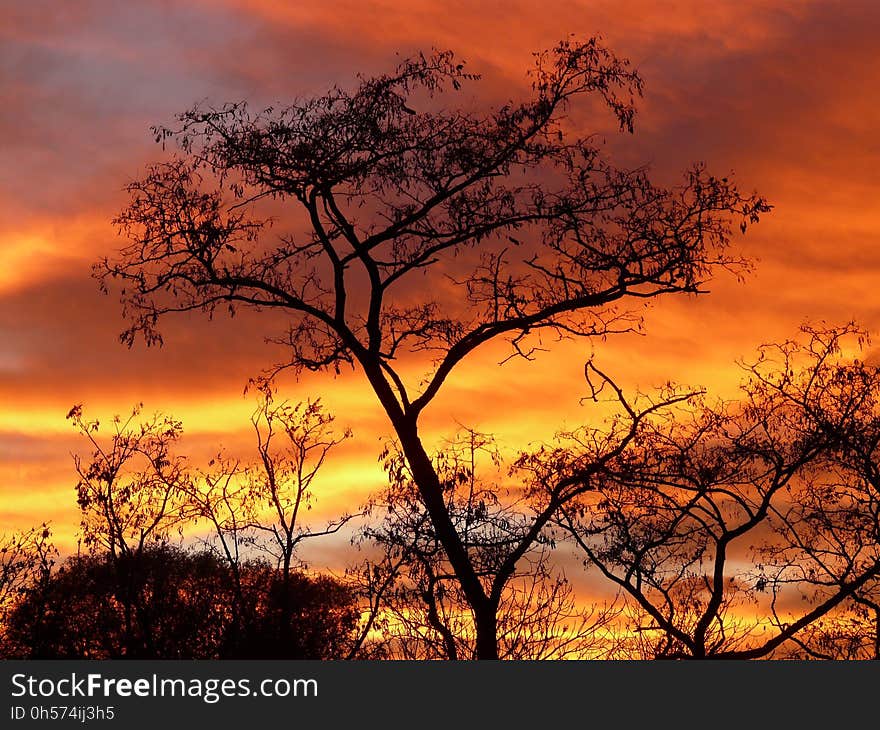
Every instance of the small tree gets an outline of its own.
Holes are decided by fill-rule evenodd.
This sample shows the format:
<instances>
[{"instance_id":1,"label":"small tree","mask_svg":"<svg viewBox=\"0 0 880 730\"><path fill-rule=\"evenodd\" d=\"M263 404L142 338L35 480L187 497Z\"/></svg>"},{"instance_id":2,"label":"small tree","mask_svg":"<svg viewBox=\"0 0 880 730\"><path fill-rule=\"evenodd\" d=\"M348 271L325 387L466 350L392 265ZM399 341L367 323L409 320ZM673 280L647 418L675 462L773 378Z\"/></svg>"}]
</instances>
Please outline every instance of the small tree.
<instances>
[{"instance_id":1,"label":"small tree","mask_svg":"<svg viewBox=\"0 0 880 730\"><path fill-rule=\"evenodd\" d=\"M182 501L185 461L172 452L182 432L182 424L174 419L159 415L139 421L142 406L135 407L127 418L113 416L109 438L101 439L99 420L86 421L81 405L75 405L67 415L76 429L86 440L92 449L87 459L78 454L74 455L74 463L79 479L77 486L77 499L82 515L81 525L83 541L87 547L107 550L112 557L138 555L150 544L166 540L170 532L185 519Z\"/></svg>"},{"instance_id":2,"label":"small tree","mask_svg":"<svg viewBox=\"0 0 880 730\"><path fill-rule=\"evenodd\" d=\"M744 227L770 208L760 196L742 196L729 178L712 177L699 165L688 171L680 187L668 189L651 184L644 170L618 170L605 160L596 137L574 135L564 115L575 102L593 95L607 107L622 130L632 131L641 78L595 38L584 42L566 41L536 58L530 99L481 113L440 108L439 97L477 79L448 51L404 60L393 73L362 79L354 92L335 88L323 95L253 114L244 103L185 111L176 128L157 128L156 140L176 139L182 154L128 186L132 201L116 221L130 242L115 259L104 259L96 269L104 287L119 279L130 326L121 338L130 345L141 334L149 344L162 342L157 323L167 313L241 306L284 312L292 324L279 341L288 346L291 358L277 367L319 370L359 367L389 418L426 510L475 619L479 658L498 657L495 609L450 514L439 477L420 434L420 418L459 364L491 340L508 339L515 354L531 359L539 335L596 337L636 328L637 320L625 306L673 293L699 293L715 268L740 268L742 261L727 252L733 223ZM270 199L297 213L286 222L295 229L272 238L261 204ZM407 382L400 360L427 354L435 359L428 375L415 383Z\"/></svg>"},{"instance_id":3,"label":"small tree","mask_svg":"<svg viewBox=\"0 0 880 730\"><path fill-rule=\"evenodd\" d=\"M559 448L523 458L540 486L562 482L581 484L581 495L562 506L554 520L584 553L586 560L629 599L631 650L657 658L758 658L799 640L799 634L876 587L880 566L876 537L876 509L867 498L865 463L853 458L865 435L863 415L872 411L876 393L864 379L830 364L841 335L811 336L805 345L788 343L779 349L786 356L781 364L768 357L772 348L764 348L738 401L708 404L695 401L683 412L659 411L639 425L634 438L610 460L597 445L608 443L608 432L589 428L567 437ZM791 598L792 588L808 602L780 614L776 600L784 589ZM635 412L618 388L616 395L625 413ZM763 597L770 586L774 594L769 601Z\"/></svg>"},{"instance_id":4,"label":"small tree","mask_svg":"<svg viewBox=\"0 0 880 730\"><path fill-rule=\"evenodd\" d=\"M353 516L344 514L319 528L308 527L306 515L314 503L313 483L331 451L351 435L348 431L334 432L334 417L327 413L318 401L293 404L275 401L270 389L262 387L258 405L251 418L256 439L256 457L249 459L242 457L234 458L222 452L210 461L206 469L193 469L183 481L189 517L195 522L205 524L210 529L204 544L228 564L237 597L233 605L233 614L238 615L237 606L243 604L242 564L258 554L268 554L278 570L276 586L271 587L279 601L280 626L290 628L295 597L289 594L299 580L297 570L303 567L297 554L303 540L337 533ZM237 620L229 627L236 633Z\"/></svg>"},{"instance_id":5,"label":"small tree","mask_svg":"<svg viewBox=\"0 0 880 730\"><path fill-rule=\"evenodd\" d=\"M329 612L338 599L340 611L352 613L346 587L321 577L308 578L299 569L297 550L303 540L336 532L352 518L346 514L318 529L310 529L303 518L312 505L314 480L331 450L349 436L348 432L335 433L332 418L317 401L293 405L276 401L265 387L251 422L256 435L256 458L249 461L221 454L204 469L196 469L174 450L183 431L180 421L160 415L140 420L140 406L126 419L114 417L109 438L102 438L98 421L87 421L78 405L67 414L92 448L89 458L74 456L80 480L77 487L85 546L97 555L105 554L116 575L116 598L123 607L126 655L158 656L162 616L157 613L157 593L150 587L157 549L172 550L167 543L172 535L199 537L228 570L228 580L217 591L231 597L221 602L228 619L217 624L224 632L223 654L246 651L245 642L260 642L264 653L274 646L273 655L299 655L311 651L294 632L322 626L318 620L305 622L293 614L309 609L314 598ZM261 552L270 554L276 563L269 568L254 558Z\"/></svg>"},{"instance_id":6,"label":"small tree","mask_svg":"<svg viewBox=\"0 0 880 730\"><path fill-rule=\"evenodd\" d=\"M252 488L247 477L247 467L239 460L220 453L209 461L206 469L193 469L183 483L185 506L191 532L200 539L206 550L221 561L228 571L231 585L231 599L228 606L230 619L226 625L225 652L236 651L242 641L244 626L253 608L246 595L248 587L245 574L252 557L254 538L253 532L255 501ZM206 526L208 530L207 536L202 531Z\"/></svg>"},{"instance_id":7,"label":"small tree","mask_svg":"<svg viewBox=\"0 0 880 730\"><path fill-rule=\"evenodd\" d=\"M258 462L246 471L252 521L249 525L256 535L254 545L268 553L277 565L278 575L272 589L277 609L281 641L288 644L293 641L294 613L300 600L296 594L305 584L296 569L300 568L298 553L303 541L336 533L353 518L348 512L318 528L310 527L306 521L306 514L312 507L314 499L313 485L329 454L352 434L347 430L336 432L334 425L335 418L326 412L318 400L293 404L284 401L276 402L268 386L262 388L260 401L251 421L255 432ZM328 590L337 588L328 583Z\"/></svg>"},{"instance_id":8,"label":"small tree","mask_svg":"<svg viewBox=\"0 0 880 730\"><path fill-rule=\"evenodd\" d=\"M15 638L19 657L35 659L79 659L150 658L154 659L217 658L218 643L224 632L223 628L230 587L223 565L208 554L192 554L164 544L150 544L138 555L128 554L115 557L103 551L68 557L39 592L32 590L25 593L10 615L10 630ZM127 595L136 595L139 608L136 622L131 621L126 603L120 599L120 573L125 574Z\"/></svg>"},{"instance_id":9,"label":"small tree","mask_svg":"<svg viewBox=\"0 0 880 730\"><path fill-rule=\"evenodd\" d=\"M186 465L184 459L174 454L173 450L182 432L182 423L160 414L140 421L141 405L135 407L127 418L116 416L111 420L111 431L108 437L102 438L99 421L86 421L81 405L75 405L67 416L92 449L87 459L76 453L73 459L79 480L76 486L78 504L81 511L81 538L86 547L97 554L106 553L115 571L115 591L124 613L124 641L128 655L156 655L154 623L156 618L149 605L150 598L139 588L148 550L166 543L174 528L181 530L186 519L185 500Z\"/></svg>"},{"instance_id":10,"label":"small tree","mask_svg":"<svg viewBox=\"0 0 880 730\"><path fill-rule=\"evenodd\" d=\"M41 526L0 537L0 658L16 655L18 651L17 642L10 635L10 616L25 595L33 595L36 609L44 610L44 591L51 577L57 556L57 550L51 542L51 530L45 522Z\"/></svg>"},{"instance_id":11,"label":"small tree","mask_svg":"<svg viewBox=\"0 0 880 730\"><path fill-rule=\"evenodd\" d=\"M318 529L309 527L305 521L306 513L312 509L314 498L313 485L330 452L351 436L349 429L337 431L334 425L335 418L326 412L318 400L291 404L285 401L276 402L267 388L262 394L259 405L252 418L259 458L258 466L248 472L251 491L256 500L256 508L272 515L270 519L258 519L253 524L254 529L265 534L267 541L264 548L278 563L282 576L288 576L295 565L296 551L304 540L336 533L353 518L347 513Z\"/></svg>"},{"instance_id":12,"label":"small tree","mask_svg":"<svg viewBox=\"0 0 880 730\"><path fill-rule=\"evenodd\" d=\"M552 546L545 537L527 538L535 523L522 489L506 477L503 460L491 437L466 429L434 455L435 468L442 481L447 508L485 590L494 599L499 659L539 659L599 656L604 649L601 633L617 615L615 606L581 608L566 577L552 565ZM476 633L473 615L425 509L402 452L391 447L384 453L390 486L372 502L372 513L381 519L363 529L364 545L381 549L381 560L366 563L365 576L372 579L367 585L381 591L372 610L381 616L385 650L393 657L411 659L470 659L476 656ZM522 555L517 555L524 543L529 546Z\"/></svg>"},{"instance_id":13,"label":"small tree","mask_svg":"<svg viewBox=\"0 0 880 730\"><path fill-rule=\"evenodd\" d=\"M773 621L779 627L791 622L784 605L794 597L810 605L819 605L843 591L847 598L835 609L794 636L795 654L823 658L880 658L880 506L880 371L856 356L868 338L866 332L852 323L842 327L804 327L799 338L761 348L761 359L749 368L756 383L770 397L789 403L791 408L800 411L835 444L789 495L774 524L774 536L759 548L761 586L772 593Z\"/></svg>"}]
</instances>

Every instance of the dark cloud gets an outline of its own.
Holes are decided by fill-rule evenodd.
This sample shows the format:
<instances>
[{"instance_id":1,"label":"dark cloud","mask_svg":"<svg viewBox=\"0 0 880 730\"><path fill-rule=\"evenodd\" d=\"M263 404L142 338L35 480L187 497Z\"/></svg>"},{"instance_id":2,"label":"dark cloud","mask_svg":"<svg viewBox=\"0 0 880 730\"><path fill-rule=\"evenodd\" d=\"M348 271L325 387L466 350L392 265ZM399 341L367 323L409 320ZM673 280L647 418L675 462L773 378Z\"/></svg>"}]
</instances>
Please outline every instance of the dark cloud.
<instances>
[{"instance_id":1,"label":"dark cloud","mask_svg":"<svg viewBox=\"0 0 880 730\"><path fill-rule=\"evenodd\" d=\"M0 386L6 397L21 403L23 399L45 400L63 397L77 399L79 393L105 392L124 394L143 392L145 398L154 393L194 395L232 387L239 393L248 380L281 356L278 350L264 344L260 335L278 334L284 320L245 312L234 318L222 316L210 321L207 317L170 318L163 329L166 345L161 348L148 348L138 342L131 351L119 343L118 336L124 327L115 298L101 294L86 270L71 273L69 278L48 279L0 297L0 336L8 345L5 362L0 361Z\"/></svg>"}]
</instances>

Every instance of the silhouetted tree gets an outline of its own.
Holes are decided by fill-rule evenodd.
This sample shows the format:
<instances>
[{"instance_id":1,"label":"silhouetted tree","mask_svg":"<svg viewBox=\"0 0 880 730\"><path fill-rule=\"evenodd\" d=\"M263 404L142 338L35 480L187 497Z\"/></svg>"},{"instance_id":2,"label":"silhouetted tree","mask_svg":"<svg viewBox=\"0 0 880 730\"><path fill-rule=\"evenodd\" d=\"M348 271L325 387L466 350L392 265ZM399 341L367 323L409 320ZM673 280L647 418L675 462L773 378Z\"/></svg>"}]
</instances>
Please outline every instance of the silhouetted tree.
<instances>
[{"instance_id":1,"label":"silhouetted tree","mask_svg":"<svg viewBox=\"0 0 880 730\"><path fill-rule=\"evenodd\" d=\"M602 632L617 615L614 606L579 607L569 582L551 563L552 546L540 536L530 541L528 549L511 562L511 555L518 552L534 522L521 489L506 482L502 458L490 436L466 429L434 456L435 468L443 486L447 509L487 594L493 598L499 659L538 659L598 656L605 648ZM421 500L402 452L391 447L385 454L390 486L372 502L372 513L381 519L362 530L366 546L381 548L381 560L367 561L361 577L376 599L371 604L382 619L379 635L389 656L410 659L470 659L476 656L476 632L473 614Z\"/></svg>"},{"instance_id":2,"label":"silhouetted tree","mask_svg":"<svg viewBox=\"0 0 880 730\"><path fill-rule=\"evenodd\" d=\"M139 561L149 559L146 552L152 547L165 544L174 529L181 530L186 518L184 488L186 460L172 452L182 432L182 423L169 417L158 415L141 419L141 405L136 406L127 418L114 416L108 436L101 434L99 421L86 421L81 405L75 405L66 416L89 444L91 452L85 460L80 454L73 455L79 481L76 487L81 516L81 539L86 548L97 553L105 551L116 571L116 596L123 608L128 653L143 653L156 657L155 648L150 646L152 635L150 616L152 612L138 586L141 572L146 569Z\"/></svg>"},{"instance_id":3,"label":"silhouetted tree","mask_svg":"<svg viewBox=\"0 0 880 730\"><path fill-rule=\"evenodd\" d=\"M297 569L303 568L297 553L303 540L335 534L353 517L346 513L319 528L309 527L305 516L314 504L313 483L331 451L351 435L349 431L334 431L334 417L326 412L318 400L293 404L284 401L276 402L269 387L261 387L258 406L251 419L256 438L256 460L233 459L220 453L209 465L209 469L194 471L185 481L185 488L193 517L208 522L212 538L205 543L228 563L241 602L240 564L255 553L269 554L278 571L271 588L275 601L276 621L285 646L293 642L294 613L300 600L295 593L304 586Z\"/></svg>"},{"instance_id":4,"label":"silhouetted tree","mask_svg":"<svg viewBox=\"0 0 880 730\"><path fill-rule=\"evenodd\" d=\"M244 604L238 608L244 618L238 644L230 644L228 626L235 590L225 563L209 551L194 552L167 545L148 545L140 554L113 558L107 552L71 557L42 585L27 588L8 615L8 636L13 655L28 658L147 658L174 659L271 658L320 659L344 657L357 628L358 613L345 585L324 576L313 578L297 573L282 582L277 572L267 564L253 561L241 564ZM138 592L137 604L143 608L133 632L120 599L119 562L137 561L125 574L130 582L126 589ZM283 585L294 586L293 632L284 631L278 615L283 603L277 589Z\"/></svg>"},{"instance_id":5,"label":"silhouetted tree","mask_svg":"<svg viewBox=\"0 0 880 730\"><path fill-rule=\"evenodd\" d=\"M49 581L58 553L51 541L51 532L48 524L44 523L38 527L0 537L0 658L15 654L15 641L9 634L9 617L20 599L28 592L35 597L35 603L39 604L46 586Z\"/></svg>"},{"instance_id":6,"label":"silhouetted tree","mask_svg":"<svg viewBox=\"0 0 880 730\"><path fill-rule=\"evenodd\" d=\"M114 558L108 553L87 554L68 559L53 576L45 590L38 594L31 592L17 606L10 619L10 630L27 658L214 658L228 596L229 587L223 567L206 555L192 555L171 546L152 544L137 555L127 554ZM131 621L128 615L128 601L139 606L137 621Z\"/></svg>"},{"instance_id":7,"label":"silhouetted tree","mask_svg":"<svg viewBox=\"0 0 880 730\"><path fill-rule=\"evenodd\" d=\"M334 431L334 417L325 412L318 400L291 405L286 402L275 403L269 390L265 387L259 407L252 419L260 461L260 469L251 473L252 489L260 505L273 515L271 520L259 520L253 523L255 529L268 537L264 547L278 564L279 582L275 587L278 597L282 634L289 630L295 606L297 586L292 582L292 571L298 548L303 540L337 533L352 517L347 513L319 529L310 528L305 521L305 513L311 509L314 497L312 486L329 453L352 434L347 430L339 433Z\"/></svg>"},{"instance_id":8,"label":"silhouetted tree","mask_svg":"<svg viewBox=\"0 0 880 730\"><path fill-rule=\"evenodd\" d=\"M236 656L241 658L288 659L349 659L359 634L361 615L356 596L349 585L328 575L309 575L299 571L292 571L285 575L275 568L264 572L265 581L256 612L251 615Z\"/></svg>"},{"instance_id":9,"label":"silhouetted tree","mask_svg":"<svg viewBox=\"0 0 880 730\"><path fill-rule=\"evenodd\" d=\"M759 549L761 586L772 593L773 622L782 627L790 621L788 605L794 600L818 606L855 582L860 584L839 607L794 636L794 654L819 658L880 658L880 581L876 569L880 556L880 371L857 357L868 334L853 323L843 327L805 327L799 338L761 348L761 359L749 368L755 381L767 393L766 397L784 401L801 412L833 441L834 446L791 493L773 523L774 533Z\"/></svg>"},{"instance_id":10,"label":"silhouetted tree","mask_svg":"<svg viewBox=\"0 0 880 730\"><path fill-rule=\"evenodd\" d=\"M299 570L295 552L303 539L334 533L351 518L347 514L316 531L305 526L304 513L311 507L313 482L329 452L349 434L334 434L333 419L315 402L293 405L274 402L268 388L264 388L252 422L257 438L257 458L252 461L234 460L221 454L204 470L194 469L175 451L183 424L163 415L141 420L138 406L127 419L113 418L111 435L103 438L97 421L86 421L79 405L68 416L92 448L88 459L75 456L84 541L92 555L70 565L57 582L61 591L64 580L77 580L83 570L96 585L92 597L96 617L102 615L102 605L112 602L111 621L115 620L115 606L122 610L121 638L108 638L103 650L113 655L163 657L181 656L196 650L185 641L173 650L173 628L163 613L174 610L181 617L201 610L207 622L209 606L164 605L165 590L182 590L194 600L209 594L198 586L183 586L182 572L199 567L225 568L226 576L208 575L215 583L216 609L223 617L210 623L210 631L223 632L223 640L200 638L194 624L193 640L204 643L206 655L289 657L344 655L342 625L360 619L345 586L329 577L308 577ZM212 538L202 540L213 557L178 551L169 544L170 537L195 537L207 524ZM276 563L271 566L255 559L261 550L271 555ZM57 638L74 625L66 623L53 632ZM113 571L112 579L100 571ZM45 626L34 618L32 626Z\"/></svg>"},{"instance_id":11,"label":"silhouetted tree","mask_svg":"<svg viewBox=\"0 0 880 730\"><path fill-rule=\"evenodd\" d=\"M99 421L86 421L81 405L75 405L66 416L89 444L91 452L85 460L79 453L73 456L79 480L77 487L77 499L82 515L81 524L82 540L86 547L104 549L113 557L136 555L152 543L163 542L172 530L184 520L182 487L185 461L172 452L182 432L182 423L161 414L139 420L142 406L135 407L127 418L113 416L110 436L102 437Z\"/></svg>"},{"instance_id":12,"label":"silhouetted tree","mask_svg":"<svg viewBox=\"0 0 880 730\"><path fill-rule=\"evenodd\" d=\"M797 634L875 585L880 566L876 534L864 529L864 522L876 522L874 509L863 500L846 521L850 528L859 523L863 531L858 553L844 554L838 546L839 535L830 524L840 519L839 503L827 491L832 483L847 493L844 502L855 508L854 494L864 491L863 465L848 461L846 477L835 479L832 464L844 464L838 454L851 454L850 439L861 440L864 432L856 414L866 401L865 381L845 375L826 364L837 346L836 334L828 342L814 336L798 352L806 358L798 364L792 356L781 365L772 362L765 347L737 401L709 405L695 400L685 412L658 411L640 423L635 438L612 459L601 460L607 431L586 429L567 436L560 447L524 458L521 463L541 490L561 481L582 484L581 497L561 506L554 522L573 538L588 561L628 597L632 622L629 650L659 658L754 658L764 656L799 638ZM804 608L790 604L783 618L775 601L761 603L762 593L772 583L774 590L794 586L810 599ZM634 410L618 388L615 393L627 419ZM779 351L793 355L792 344ZM828 407L817 409L817 399Z\"/></svg>"},{"instance_id":13,"label":"silhouetted tree","mask_svg":"<svg viewBox=\"0 0 880 730\"><path fill-rule=\"evenodd\" d=\"M206 550L222 561L228 571L232 591L224 652L237 652L242 642L247 610L245 570L253 552L253 524L257 520L253 490L247 476L247 467L239 460L221 453L209 461L205 470L195 469L187 475L181 486L186 500L185 511L191 523L190 530L201 542Z\"/></svg>"},{"instance_id":14,"label":"silhouetted tree","mask_svg":"<svg viewBox=\"0 0 880 730\"><path fill-rule=\"evenodd\" d=\"M688 171L681 186L670 190L651 184L644 170L618 170L605 160L596 136L574 136L564 118L573 102L594 95L609 109L622 130L632 131L635 98L643 88L640 77L596 39L566 42L536 57L531 98L482 113L441 108L435 98L475 79L449 51L404 60L393 73L363 79L353 92L335 88L323 95L253 114L243 102L215 109L198 107L180 115L178 127L156 129L157 140L175 139L183 153L130 185L131 203L116 220L130 241L115 260L106 259L96 268L104 287L119 279L130 327L121 338L130 345L141 334L148 344L159 343L158 320L167 313L241 306L284 312L292 324L280 341L289 346L290 360L278 365L300 371L359 366L388 416L439 541L474 616L478 657L498 657L495 599L487 593L444 499L444 489L419 432L420 417L459 363L489 341L507 338L515 355L531 358L539 335L596 337L637 327L637 319L625 306L671 293L697 293L716 267L738 268L742 262L727 252L732 223L752 223L769 208L760 196L743 197L728 179L712 177L699 165ZM292 204L288 225L299 228L272 238L259 204L271 200ZM404 355L429 353L435 360L430 373L411 384L398 364Z\"/></svg>"}]
</instances>

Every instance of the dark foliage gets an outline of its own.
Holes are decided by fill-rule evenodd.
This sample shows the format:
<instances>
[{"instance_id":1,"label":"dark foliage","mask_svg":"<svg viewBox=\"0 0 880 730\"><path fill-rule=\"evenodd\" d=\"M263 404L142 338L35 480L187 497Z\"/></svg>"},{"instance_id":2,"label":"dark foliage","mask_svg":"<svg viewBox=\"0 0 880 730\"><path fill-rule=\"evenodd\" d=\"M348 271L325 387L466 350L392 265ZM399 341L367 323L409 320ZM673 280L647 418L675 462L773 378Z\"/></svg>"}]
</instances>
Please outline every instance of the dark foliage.
<instances>
[{"instance_id":1,"label":"dark foliage","mask_svg":"<svg viewBox=\"0 0 880 730\"><path fill-rule=\"evenodd\" d=\"M226 564L209 552L189 552L166 545L156 545L132 556L90 555L70 558L43 583L31 586L8 614L7 628L8 655L29 658L144 658L183 659L256 658L319 659L344 657L360 618L351 592L331 578L294 574L286 584L267 564L250 562L243 567L245 607L238 607L244 619L240 624L232 621L233 582ZM285 586L293 609L288 625L282 626L279 618Z\"/></svg>"}]
</instances>

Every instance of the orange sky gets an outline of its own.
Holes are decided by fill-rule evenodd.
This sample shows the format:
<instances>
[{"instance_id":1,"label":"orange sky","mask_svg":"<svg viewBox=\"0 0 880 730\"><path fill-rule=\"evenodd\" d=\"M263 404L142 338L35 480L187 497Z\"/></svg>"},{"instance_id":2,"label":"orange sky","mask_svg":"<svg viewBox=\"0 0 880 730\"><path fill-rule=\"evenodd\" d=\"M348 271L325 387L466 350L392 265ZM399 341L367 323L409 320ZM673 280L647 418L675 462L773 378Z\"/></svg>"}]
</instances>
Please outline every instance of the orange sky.
<instances>
[{"instance_id":1,"label":"orange sky","mask_svg":"<svg viewBox=\"0 0 880 730\"><path fill-rule=\"evenodd\" d=\"M631 58L647 82L634 137L608 139L620 164L651 163L659 179L668 179L697 159L722 175L733 169L744 189L758 188L777 209L737 245L760 262L744 284L721 277L706 298L666 300L647 313L647 337L622 337L599 346L599 361L625 383L649 388L671 378L729 394L740 376L733 362L762 342L789 336L804 319L859 320L875 332L880 326L880 137L880 54L877 50L880 5L873 0L838 2L750 0L586 0L562 2L446 2L222 0L177 1L47 0L5 4L0 33L0 532L52 518L62 545L71 545L77 522L70 452L80 447L63 415L76 402L85 402L88 415L105 417L143 399L148 411L163 410L184 419L188 450L199 459L222 443L234 450L245 447L251 402L241 396L246 380L274 359L260 337L272 330L252 315L214 323L198 317L167 322L163 350L125 349L116 342L121 322L115 300L99 295L88 265L120 244L109 221L124 202L122 187L158 152L147 129L202 99L217 103L245 98L258 105L308 94L394 64L396 54L434 46L454 48L485 80L473 90L497 99L520 93L532 51L548 47L567 35L601 32L616 52ZM589 344L562 344L533 364L515 363L497 371L498 351L486 351L459 371L427 415L428 433L445 436L459 423L499 434L509 447L525 446L591 416L577 401L584 393L582 370ZM390 432L357 373L335 379L310 377L284 388L290 398L320 395L356 437L325 469L318 515L353 507L380 479L376 461L380 438Z\"/></svg>"}]
</instances>

